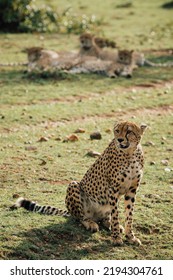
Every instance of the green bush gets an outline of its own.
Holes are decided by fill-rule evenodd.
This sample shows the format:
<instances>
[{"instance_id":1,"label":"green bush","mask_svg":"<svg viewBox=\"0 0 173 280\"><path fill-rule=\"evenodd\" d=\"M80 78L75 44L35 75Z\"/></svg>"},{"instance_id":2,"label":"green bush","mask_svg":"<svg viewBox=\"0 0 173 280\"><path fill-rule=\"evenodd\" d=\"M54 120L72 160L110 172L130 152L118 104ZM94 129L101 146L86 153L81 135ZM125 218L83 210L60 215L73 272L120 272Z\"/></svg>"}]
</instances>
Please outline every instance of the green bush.
<instances>
[{"instance_id":1,"label":"green bush","mask_svg":"<svg viewBox=\"0 0 173 280\"><path fill-rule=\"evenodd\" d=\"M50 6L44 5L42 7L38 7L34 5L34 0L0 0L0 31L7 32L48 32L71 33L80 33L86 30L91 30L96 25L101 24L96 19L94 15L90 16L83 15L81 16L72 13L72 10L69 8L64 11L60 14L53 10Z\"/></svg>"},{"instance_id":2,"label":"green bush","mask_svg":"<svg viewBox=\"0 0 173 280\"><path fill-rule=\"evenodd\" d=\"M34 0L0 0L0 27L1 31L16 32L28 32L35 31L42 32L51 31L56 28L57 28L58 21L58 17L51 7L47 6L43 6L39 8L34 5Z\"/></svg>"}]
</instances>

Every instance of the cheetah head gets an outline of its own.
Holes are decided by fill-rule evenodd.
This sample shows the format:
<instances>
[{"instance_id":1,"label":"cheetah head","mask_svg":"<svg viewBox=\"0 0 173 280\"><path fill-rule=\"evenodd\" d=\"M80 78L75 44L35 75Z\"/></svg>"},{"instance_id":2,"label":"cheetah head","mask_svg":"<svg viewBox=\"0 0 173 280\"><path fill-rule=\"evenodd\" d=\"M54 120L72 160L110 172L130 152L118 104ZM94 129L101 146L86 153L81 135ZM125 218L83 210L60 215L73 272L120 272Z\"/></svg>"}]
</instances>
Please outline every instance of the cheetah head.
<instances>
[{"instance_id":1,"label":"cheetah head","mask_svg":"<svg viewBox=\"0 0 173 280\"><path fill-rule=\"evenodd\" d=\"M126 50L119 50L118 53L118 62L122 64L129 65L132 63L133 59L133 49L132 51Z\"/></svg>"},{"instance_id":2,"label":"cheetah head","mask_svg":"<svg viewBox=\"0 0 173 280\"><path fill-rule=\"evenodd\" d=\"M104 48L108 46L108 43L106 39L99 37L94 37L94 40L96 44L99 48Z\"/></svg>"},{"instance_id":3,"label":"cheetah head","mask_svg":"<svg viewBox=\"0 0 173 280\"><path fill-rule=\"evenodd\" d=\"M129 150L135 150L140 142L142 136L147 126L144 124L143 123L140 127L136 125L137 124L131 122L123 121L124 122L117 123L114 128L114 134L116 142L116 145L118 149Z\"/></svg>"},{"instance_id":4,"label":"cheetah head","mask_svg":"<svg viewBox=\"0 0 173 280\"><path fill-rule=\"evenodd\" d=\"M38 60L41 56L43 49L44 48L38 47L30 47L32 48L27 48L23 51L27 53L29 63L30 62L34 62Z\"/></svg>"},{"instance_id":5,"label":"cheetah head","mask_svg":"<svg viewBox=\"0 0 173 280\"><path fill-rule=\"evenodd\" d=\"M88 33L83 33L82 35L81 33L79 40L80 40L80 44L82 49L87 50L91 49L94 43L94 36L92 34Z\"/></svg>"}]
</instances>

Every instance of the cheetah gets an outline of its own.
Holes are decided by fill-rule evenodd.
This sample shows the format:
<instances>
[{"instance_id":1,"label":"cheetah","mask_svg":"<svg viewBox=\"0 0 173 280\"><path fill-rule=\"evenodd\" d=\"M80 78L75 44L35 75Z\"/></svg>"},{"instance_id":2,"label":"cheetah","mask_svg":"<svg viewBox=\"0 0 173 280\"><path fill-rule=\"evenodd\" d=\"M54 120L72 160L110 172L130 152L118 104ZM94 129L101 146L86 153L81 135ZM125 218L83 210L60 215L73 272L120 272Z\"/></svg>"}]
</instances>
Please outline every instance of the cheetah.
<instances>
[{"instance_id":1,"label":"cheetah","mask_svg":"<svg viewBox=\"0 0 173 280\"><path fill-rule=\"evenodd\" d=\"M93 73L104 74L109 77L114 78L118 76L121 76L129 78L132 76L133 69L132 64L132 51L123 50L119 50L118 53L117 62L108 61L104 61L93 56L79 56L74 53L57 53L57 52L40 48L31 48L27 50L29 63L28 66L28 70L29 72L37 70L45 71L44 70L52 71L61 70L70 73L74 74L79 73Z\"/></svg>"},{"instance_id":2,"label":"cheetah","mask_svg":"<svg viewBox=\"0 0 173 280\"><path fill-rule=\"evenodd\" d=\"M116 43L112 40L108 40L110 39L95 36L94 39L97 46L101 48L109 47L111 48L115 48L117 47Z\"/></svg>"},{"instance_id":3,"label":"cheetah","mask_svg":"<svg viewBox=\"0 0 173 280\"><path fill-rule=\"evenodd\" d=\"M132 226L134 206L137 191L139 187L143 172L144 158L141 144L140 144L142 136L147 126L143 124L139 126L134 123L127 121L123 121L115 124L114 129L114 138L108 146L88 170L83 177L80 182L73 181L68 185L65 202L67 210L61 210L57 208L49 206L41 206L34 202L20 197L15 204L10 208L13 210L19 207L23 207L27 210L44 214L66 216L71 216L79 220L84 227L92 232L97 232L99 229L99 225L101 224L111 231L111 239L114 245L122 245L123 243L121 228L119 221L118 206L120 197L124 195L125 213L125 227L124 231L126 240L130 243L140 245L141 241L134 234Z\"/></svg>"},{"instance_id":4,"label":"cheetah","mask_svg":"<svg viewBox=\"0 0 173 280\"><path fill-rule=\"evenodd\" d=\"M104 41L101 41L99 37L96 37L89 33L82 33L79 39L80 41L80 48L79 55L84 56L93 56L98 58L102 60L111 61L116 61L117 59L118 54L117 50L113 51L104 50L102 49L104 46Z\"/></svg>"},{"instance_id":5,"label":"cheetah","mask_svg":"<svg viewBox=\"0 0 173 280\"><path fill-rule=\"evenodd\" d=\"M119 54L118 49L110 51L111 50L103 50L101 49L107 46L111 46L111 40L110 43L108 39L107 39L109 43L108 42L106 46L106 39L100 38L93 35L89 33L83 33L80 37L80 48L79 55L84 56L93 56L98 58L102 60L117 62L119 59ZM173 67L173 63L172 62L162 63L155 63L145 58L144 54L138 51L134 50L133 51L133 57L132 55L133 61L134 69L138 67L144 66L157 67ZM114 48L116 47L116 43L113 47Z\"/></svg>"},{"instance_id":6,"label":"cheetah","mask_svg":"<svg viewBox=\"0 0 173 280\"><path fill-rule=\"evenodd\" d=\"M28 58L28 72L34 71L36 70L43 71L48 70L46 71L63 70L67 70L79 63L81 59L76 53L72 52L58 52L51 50L44 49L39 47L33 47L25 50L27 54Z\"/></svg>"},{"instance_id":7,"label":"cheetah","mask_svg":"<svg viewBox=\"0 0 173 280\"><path fill-rule=\"evenodd\" d=\"M87 56L86 56L80 61L75 65L70 68L68 72L73 74L80 73L93 73L102 74L107 76L111 78L115 78L119 76L129 78L133 77L132 76L133 71L136 67L133 64L132 55L133 51L121 50L119 50L118 53L116 61L109 61L99 59L95 59L91 57Z\"/></svg>"},{"instance_id":8,"label":"cheetah","mask_svg":"<svg viewBox=\"0 0 173 280\"><path fill-rule=\"evenodd\" d=\"M89 33L82 33L79 38L80 44L80 50L81 54L88 55L98 55L98 54L101 50L102 49L106 47L115 48L116 48L116 43L113 41L106 38L94 36L96 35Z\"/></svg>"},{"instance_id":9,"label":"cheetah","mask_svg":"<svg viewBox=\"0 0 173 280\"><path fill-rule=\"evenodd\" d=\"M96 43L94 39L94 36L92 34L88 33L84 33L80 35L79 39L80 43L80 47L79 54L80 55L94 56L99 58L100 50L101 50L99 46Z\"/></svg>"}]
</instances>

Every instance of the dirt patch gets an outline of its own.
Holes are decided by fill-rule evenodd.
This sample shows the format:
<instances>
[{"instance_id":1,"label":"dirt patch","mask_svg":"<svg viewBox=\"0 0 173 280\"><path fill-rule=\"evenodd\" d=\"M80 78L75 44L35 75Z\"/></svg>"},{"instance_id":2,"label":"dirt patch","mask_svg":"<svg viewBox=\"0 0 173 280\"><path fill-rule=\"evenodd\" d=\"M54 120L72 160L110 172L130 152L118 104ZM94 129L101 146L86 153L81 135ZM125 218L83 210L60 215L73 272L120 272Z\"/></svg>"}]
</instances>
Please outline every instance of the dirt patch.
<instances>
[{"instance_id":1,"label":"dirt patch","mask_svg":"<svg viewBox=\"0 0 173 280\"><path fill-rule=\"evenodd\" d=\"M168 80L170 81L154 81L149 83L145 83L137 84L133 86L128 88L128 90L131 88L136 89L140 89L142 90L144 88L154 88L158 89L167 88L172 88L173 86L173 80Z\"/></svg>"}]
</instances>

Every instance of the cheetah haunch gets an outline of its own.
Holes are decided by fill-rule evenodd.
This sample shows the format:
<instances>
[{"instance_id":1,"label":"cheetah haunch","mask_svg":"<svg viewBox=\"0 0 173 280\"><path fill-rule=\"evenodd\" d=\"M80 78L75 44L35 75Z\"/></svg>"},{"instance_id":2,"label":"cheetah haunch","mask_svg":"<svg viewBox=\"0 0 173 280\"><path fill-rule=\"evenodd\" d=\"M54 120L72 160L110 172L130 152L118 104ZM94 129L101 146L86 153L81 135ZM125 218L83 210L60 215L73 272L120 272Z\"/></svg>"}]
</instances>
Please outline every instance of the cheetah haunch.
<instances>
[{"instance_id":1,"label":"cheetah haunch","mask_svg":"<svg viewBox=\"0 0 173 280\"><path fill-rule=\"evenodd\" d=\"M112 232L112 240L115 245L121 245L123 242L121 234L121 227L119 223L118 210L118 205L120 197L124 195L125 211L126 218L125 223L125 236L128 242L132 243L141 244L140 240L134 236L132 228L133 213L136 194L139 187L143 171L143 154L141 144L140 145L141 138L146 128L146 125L137 126L137 125L131 122L120 122L115 125L114 130L114 138L105 150L86 173L80 182L71 182L68 187L65 201L67 210L62 210L49 206L41 206L29 200L20 197L15 204L10 208L14 209L22 207L30 211L37 212L44 214L55 215L68 216L70 215L78 219L84 226L88 230L95 232L99 230L99 224L101 223Z\"/></svg>"}]
</instances>

